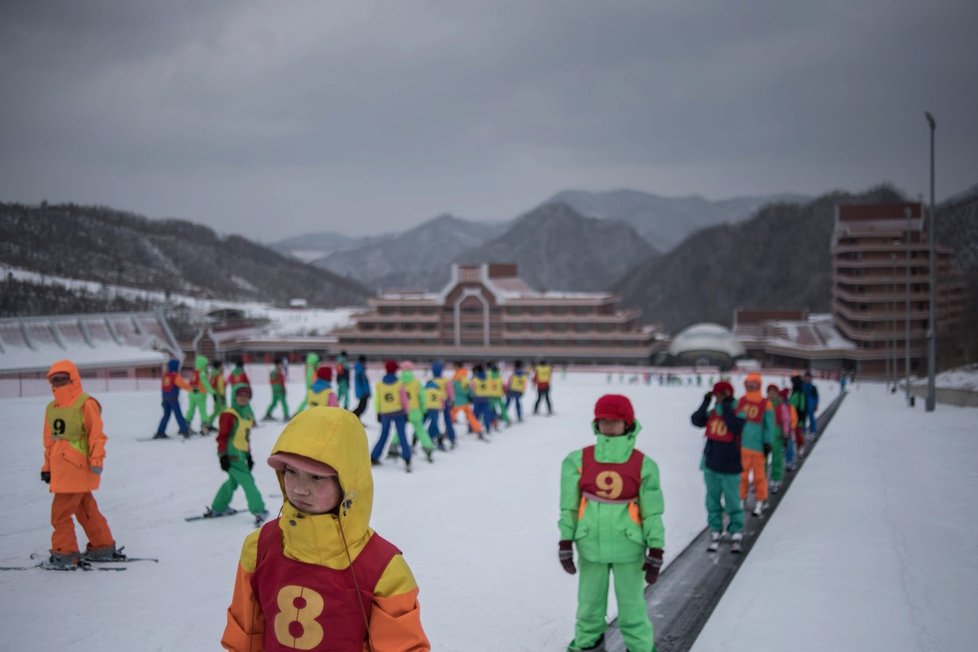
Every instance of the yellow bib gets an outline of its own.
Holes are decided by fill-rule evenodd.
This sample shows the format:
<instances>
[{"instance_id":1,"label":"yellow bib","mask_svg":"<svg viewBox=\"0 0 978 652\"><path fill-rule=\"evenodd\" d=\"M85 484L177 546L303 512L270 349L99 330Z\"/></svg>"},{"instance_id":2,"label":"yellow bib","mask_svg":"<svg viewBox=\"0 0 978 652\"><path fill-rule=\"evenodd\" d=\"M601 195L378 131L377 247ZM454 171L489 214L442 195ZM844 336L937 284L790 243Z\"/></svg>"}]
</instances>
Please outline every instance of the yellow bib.
<instances>
[{"instance_id":1,"label":"yellow bib","mask_svg":"<svg viewBox=\"0 0 978 652\"><path fill-rule=\"evenodd\" d=\"M514 392L523 393L526 388L527 383L527 379L526 375L520 374L514 374L510 380L510 390Z\"/></svg>"},{"instance_id":2,"label":"yellow bib","mask_svg":"<svg viewBox=\"0 0 978 652\"><path fill-rule=\"evenodd\" d=\"M47 407L45 417L53 439L66 441L74 448L86 456L88 455L88 434L85 428L82 407L90 395L83 392L70 406L58 407L53 400Z\"/></svg>"},{"instance_id":3,"label":"yellow bib","mask_svg":"<svg viewBox=\"0 0 978 652\"><path fill-rule=\"evenodd\" d=\"M490 396L489 389L489 381L486 379L473 378L471 384L472 390L474 395L480 397L486 397Z\"/></svg>"},{"instance_id":4,"label":"yellow bib","mask_svg":"<svg viewBox=\"0 0 978 652\"><path fill-rule=\"evenodd\" d=\"M250 431L253 425L253 421L242 416L230 407L222 411L222 414L232 414L237 420L236 422L237 426L235 431L231 437L229 443L237 450L244 452L250 452Z\"/></svg>"},{"instance_id":5,"label":"yellow bib","mask_svg":"<svg viewBox=\"0 0 978 652\"><path fill-rule=\"evenodd\" d=\"M428 411L433 409L441 411L444 408L445 394L443 390L438 388L425 388L425 397Z\"/></svg>"},{"instance_id":6,"label":"yellow bib","mask_svg":"<svg viewBox=\"0 0 978 652\"><path fill-rule=\"evenodd\" d=\"M379 414L387 414L403 410L400 399L400 391L403 384L399 381L392 383L381 382L376 385L377 395L379 399L379 406L380 404Z\"/></svg>"},{"instance_id":7,"label":"yellow bib","mask_svg":"<svg viewBox=\"0 0 978 652\"><path fill-rule=\"evenodd\" d=\"M322 406L326 407L329 406L329 397L333 392L332 388L326 388L318 392L314 392L310 389L307 394L307 402L309 407Z\"/></svg>"}]
</instances>

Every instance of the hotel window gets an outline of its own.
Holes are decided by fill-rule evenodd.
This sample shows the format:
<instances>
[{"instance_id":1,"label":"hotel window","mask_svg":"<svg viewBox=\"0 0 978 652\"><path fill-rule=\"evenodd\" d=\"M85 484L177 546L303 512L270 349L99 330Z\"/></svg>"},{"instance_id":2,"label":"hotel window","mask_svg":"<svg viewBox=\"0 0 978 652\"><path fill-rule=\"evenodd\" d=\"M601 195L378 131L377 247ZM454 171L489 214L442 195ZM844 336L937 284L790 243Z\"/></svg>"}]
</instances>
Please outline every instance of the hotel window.
<instances>
[{"instance_id":1,"label":"hotel window","mask_svg":"<svg viewBox=\"0 0 978 652\"><path fill-rule=\"evenodd\" d=\"M587 315L592 313L592 310L590 306L575 306L574 309L575 314L580 315Z\"/></svg>"}]
</instances>

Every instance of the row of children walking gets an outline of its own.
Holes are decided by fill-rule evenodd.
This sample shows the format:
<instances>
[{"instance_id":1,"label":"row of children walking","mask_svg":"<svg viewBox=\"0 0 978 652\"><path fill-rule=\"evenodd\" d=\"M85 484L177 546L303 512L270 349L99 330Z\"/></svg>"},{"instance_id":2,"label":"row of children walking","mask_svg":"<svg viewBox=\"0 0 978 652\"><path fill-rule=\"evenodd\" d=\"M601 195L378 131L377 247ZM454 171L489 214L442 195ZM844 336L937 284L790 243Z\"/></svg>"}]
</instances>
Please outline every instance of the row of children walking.
<instances>
[{"instance_id":1,"label":"row of children walking","mask_svg":"<svg viewBox=\"0 0 978 652\"><path fill-rule=\"evenodd\" d=\"M430 377L424 383L416 377L413 362L388 360L384 366L385 374L375 386L374 406L382 431L371 452L372 465L379 465L393 425L396 432L387 457L404 459L406 471L410 472L413 447L419 442L428 462L432 462L435 449L444 451L456 448L458 440L455 427L459 413L465 417L469 433L486 442L490 432L499 430L499 422L511 425L510 406L514 406L517 422L523 422L522 398L530 380L521 361L516 361L509 377L504 383L500 370L494 363L473 365L471 379L463 363L456 361L454 374L450 379L445 376L443 364L438 360L432 364ZM551 369L544 361L535 367L534 379L538 392L535 414L542 400L547 402L548 414L552 414L549 392ZM407 424L412 426L414 433L410 444L407 438Z\"/></svg>"},{"instance_id":2,"label":"row of children walking","mask_svg":"<svg viewBox=\"0 0 978 652\"><path fill-rule=\"evenodd\" d=\"M739 553L742 548L745 504L752 488L755 499L752 514L761 517L771 493L778 493L783 485L786 471L794 471L799 458L804 454L806 443L818 435L815 415L818 405L818 393L810 374L791 376L791 389L769 384L762 395L762 376L752 372L744 380L745 394L736 400L734 386L726 381L717 382L690 418L696 428L704 428L706 440L701 465L706 487L706 508L710 539L709 550L715 552L723 541L730 540L732 552ZM724 527L724 513L727 517L726 531Z\"/></svg>"}]
</instances>

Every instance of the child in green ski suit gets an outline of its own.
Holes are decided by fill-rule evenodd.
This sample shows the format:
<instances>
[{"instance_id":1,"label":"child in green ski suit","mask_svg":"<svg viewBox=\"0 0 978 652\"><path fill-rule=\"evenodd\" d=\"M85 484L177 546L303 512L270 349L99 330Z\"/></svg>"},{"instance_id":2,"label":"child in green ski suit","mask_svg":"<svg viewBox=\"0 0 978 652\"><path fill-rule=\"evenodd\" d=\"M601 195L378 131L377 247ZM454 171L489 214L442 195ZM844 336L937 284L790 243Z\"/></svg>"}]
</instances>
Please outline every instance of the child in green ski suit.
<instances>
[{"instance_id":1,"label":"child in green ski suit","mask_svg":"<svg viewBox=\"0 0 978 652\"><path fill-rule=\"evenodd\" d=\"M307 353L306 364L306 369L305 392L302 402L297 408L295 413L297 414L305 409L307 405L308 393L312 386L316 378L316 372L321 358L314 352Z\"/></svg>"},{"instance_id":2,"label":"child in green ski suit","mask_svg":"<svg viewBox=\"0 0 978 652\"><path fill-rule=\"evenodd\" d=\"M564 459L561 472L559 561L569 575L577 572L573 557L573 544L577 546L580 571L577 617L574 639L567 648L568 652L603 649L610 573L614 573L614 587L618 608L618 624L627 648L634 652L654 651L653 629L647 613L643 580L649 584L655 583L662 565L665 532L662 517L664 506L657 464L634 447L640 425L635 421L633 408L628 398L620 395L604 395L595 404L592 428L597 438L596 444L573 452Z\"/></svg>"},{"instance_id":3,"label":"child in green ski suit","mask_svg":"<svg viewBox=\"0 0 978 652\"><path fill-rule=\"evenodd\" d=\"M209 514L219 515L229 510L232 497L239 485L244 489L249 510L260 522L268 515L260 492L256 486L251 471L254 465L250 450L250 433L255 421L249 404L252 394L250 386L245 384L237 384L232 387L232 407L225 410L220 416L217 440L217 450L222 471L227 472L228 478L219 489L213 500Z\"/></svg>"},{"instance_id":4,"label":"child in green ski suit","mask_svg":"<svg viewBox=\"0 0 978 652\"><path fill-rule=\"evenodd\" d=\"M207 412L207 398L216 394L215 390L209 382L208 361L204 355L197 355L195 361L195 369L192 373L190 381L191 390L188 394L188 408L185 418L188 426L192 426L192 420L199 409L200 415L200 433L205 434L212 429L210 424L212 417Z\"/></svg>"},{"instance_id":5,"label":"child in green ski suit","mask_svg":"<svg viewBox=\"0 0 978 652\"><path fill-rule=\"evenodd\" d=\"M286 381L284 371L281 362L276 362L269 375L269 382L272 393L272 401L265 413L263 420L268 421L273 419L272 412L276 406L281 405L283 416L283 421L289 421L289 409L286 400Z\"/></svg>"},{"instance_id":6,"label":"child in green ski suit","mask_svg":"<svg viewBox=\"0 0 978 652\"><path fill-rule=\"evenodd\" d=\"M223 364L217 360L212 360L208 369L208 377L210 384L214 391L212 395L213 407L208 417L207 425L209 430L215 430L213 422L227 406L226 391L225 383L223 373Z\"/></svg>"}]
</instances>

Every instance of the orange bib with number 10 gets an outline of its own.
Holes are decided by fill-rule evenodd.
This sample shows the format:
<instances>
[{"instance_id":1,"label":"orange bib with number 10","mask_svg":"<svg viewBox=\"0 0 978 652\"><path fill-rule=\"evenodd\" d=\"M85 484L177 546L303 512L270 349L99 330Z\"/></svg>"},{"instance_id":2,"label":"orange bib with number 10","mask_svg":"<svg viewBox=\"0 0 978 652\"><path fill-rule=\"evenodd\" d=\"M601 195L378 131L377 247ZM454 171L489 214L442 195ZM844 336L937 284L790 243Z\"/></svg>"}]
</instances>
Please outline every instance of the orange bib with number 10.
<instances>
[{"instance_id":1,"label":"orange bib with number 10","mask_svg":"<svg viewBox=\"0 0 978 652\"><path fill-rule=\"evenodd\" d=\"M641 473L644 456L639 450L634 449L626 463L616 463L600 462L595 459L595 445L582 449L582 466L579 487L583 494L603 501L614 502L630 502L638 497L641 484Z\"/></svg>"}]
</instances>

